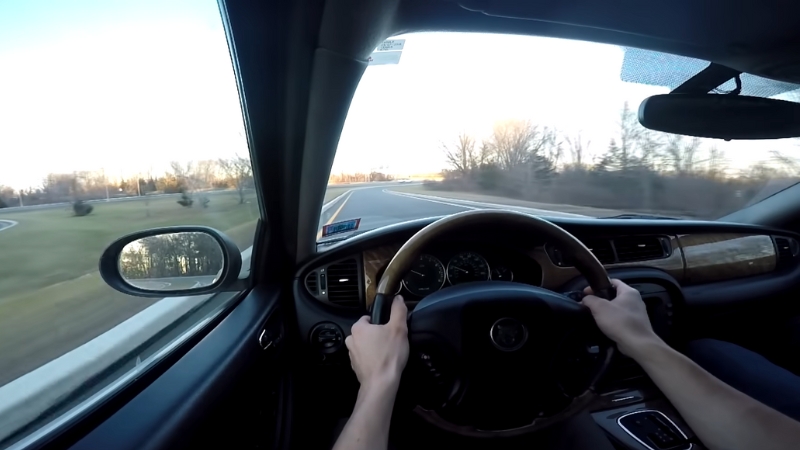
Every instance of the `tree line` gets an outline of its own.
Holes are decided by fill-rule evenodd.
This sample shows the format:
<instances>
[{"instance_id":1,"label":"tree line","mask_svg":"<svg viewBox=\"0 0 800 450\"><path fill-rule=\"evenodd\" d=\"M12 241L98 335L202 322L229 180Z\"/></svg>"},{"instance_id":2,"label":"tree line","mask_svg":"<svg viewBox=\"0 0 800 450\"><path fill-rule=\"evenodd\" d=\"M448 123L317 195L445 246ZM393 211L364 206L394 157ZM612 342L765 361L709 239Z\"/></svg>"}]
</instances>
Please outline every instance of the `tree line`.
<instances>
[{"instance_id":1,"label":"tree line","mask_svg":"<svg viewBox=\"0 0 800 450\"><path fill-rule=\"evenodd\" d=\"M110 178L104 171L81 171L69 173L51 173L45 176L39 185L27 189L17 190L0 184L0 208L6 207L70 202L74 204L88 200L156 194L183 193L189 195L196 191L233 188L238 192L240 204L245 202L246 191L253 188L253 177L249 157L237 156L225 159L207 160L184 163L174 161L170 163L170 168L162 174L156 175L151 173L128 177Z\"/></svg>"},{"instance_id":2,"label":"tree line","mask_svg":"<svg viewBox=\"0 0 800 450\"><path fill-rule=\"evenodd\" d=\"M734 172L729 169L725 153L714 145L713 141L652 131L640 126L636 113L626 102L621 109L616 133L599 154L589 155L592 143L579 134L565 135L552 128L538 125L526 120L509 120L496 123L490 135L480 141L468 133L461 133L451 142L440 144L448 165L443 181L427 183L433 189L472 191L546 203L566 204L654 214L703 218L716 218L744 207L800 180L800 165L795 159L768 148L758 149L768 157L746 169Z\"/></svg>"},{"instance_id":3,"label":"tree line","mask_svg":"<svg viewBox=\"0 0 800 450\"><path fill-rule=\"evenodd\" d=\"M362 172L346 173L342 172L337 174L331 174L329 177L329 184L347 183L366 182L394 181L394 176L385 172L386 168L382 168L366 172Z\"/></svg>"},{"instance_id":4,"label":"tree line","mask_svg":"<svg viewBox=\"0 0 800 450\"><path fill-rule=\"evenodd\" d=\"M223 255L220 245L210 236L204 233L175 233L144 238L134 242L124 248L119 260L120 272L126 279L149 279L215 275L222 269Z\"/></svg>"}]
</instances>

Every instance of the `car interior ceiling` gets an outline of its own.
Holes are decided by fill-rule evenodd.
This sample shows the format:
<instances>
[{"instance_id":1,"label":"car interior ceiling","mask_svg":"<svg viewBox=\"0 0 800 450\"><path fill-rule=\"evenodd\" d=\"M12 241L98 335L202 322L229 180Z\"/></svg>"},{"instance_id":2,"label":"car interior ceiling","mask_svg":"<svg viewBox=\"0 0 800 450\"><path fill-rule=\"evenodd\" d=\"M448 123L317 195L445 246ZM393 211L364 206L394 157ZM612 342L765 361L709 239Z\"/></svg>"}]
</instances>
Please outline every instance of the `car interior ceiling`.
<instances>
[{"instance_id":1,"label":"car interior ceiling","mask_svg":"<svg viewBox=\"0 0 800 450\"><path fill-rule=\"evenodd\" d=\"M49 448L180 448L211 444L226 448L329 448L354 405L358 385L344 353L324 355L308 343L309 330L320 321L333 321L345 329L366 311L330 308L301 291L303 277L315 268L368 248L405 239L430 222L419 221L360 236L320 252L316 243L317 226L337 143L356 87L367 65L366 59L381 41L396 34L421 31L453 31L522 34L591 41L642 48L703 59L733 70L790 82L800 82L800 29L796 25L800 3L742 1L701 3L688 0L661 2L615 0L606 2L545 0L525 2L508 0L358 0L275 2L220 0L239 85L262 216L253 248L252 289L230 308L227 315L204 325L203 330L122 392L73 421L69 429L47 441ZM789 335L775 345L771 331L775 321L800 314L800 304L793 301L800 269L797 264L778 275L758 275L749 280L746 289L733 281L687 287L676 296L705 300L676 306L682 315L680 338L717 337L779 354L788 350ZM671 234L699 232L764 233L800 239L800 185L788 189L723 219L725 223L677 223L610 220L597 228L567 218L556 222L577 234ZM392 436L401 443L418 445L474 445L471 439L451 436L415 418L408 418L402 428L409 436ZM660 286L681 291L680 282L645 271L621 268L612 270L636 280L661 279ZM267 330L284 338L279 350L264 350L251 338ZM587 446L602 437L584 427ZM521 437L507 440L508 446L531 444ZM558 442L552 433L539 439ZM650 405L665 406L663 397ZM430 438L424 444L414 437Z\"/></svg>"}]
</instances>

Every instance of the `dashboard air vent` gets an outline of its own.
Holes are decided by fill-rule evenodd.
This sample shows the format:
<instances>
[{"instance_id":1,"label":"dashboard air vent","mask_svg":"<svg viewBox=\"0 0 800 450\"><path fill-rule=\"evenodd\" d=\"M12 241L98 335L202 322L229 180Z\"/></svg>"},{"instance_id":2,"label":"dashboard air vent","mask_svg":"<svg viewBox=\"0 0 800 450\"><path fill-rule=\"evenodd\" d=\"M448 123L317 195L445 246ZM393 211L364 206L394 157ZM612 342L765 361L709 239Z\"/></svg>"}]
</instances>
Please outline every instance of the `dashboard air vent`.
<instances>
[{"instance_id":1,"label":"dashboard air vent","mask_svg":"<svg viewBox=\"0 0 800 450\"><path fill-rule=\"evenodd\" d=\"M358 307L360 303L360 293L358 277L358 267L356 259L350 259L331 264L327 269L328 277L328 301L343 306L354 307Z\"/></svg>"},{"instance_id":2,"label":"dashboard air vent","mask_svg":"<svg viewBox=\"0 0 800 450\"><path fill-rule=\"evenodd\" d=\"M614 250L609 239L594 239L592 240L583 240L584 245L589 249L602 264L611 264L615 262Z\"/></svg>"},{"instance_id":3,"label":"dashboard air vent","mask_svg":"<svg viewBox=\"0 0 800 450\"><path fill-rule=\"evenodd\" d=\"M777 251L778 267L785 267L791 264L800 251L800 246L795 239L783 237L774 237L774 240Z\"/></svg>"},{"instance_id":4,"label":"dashboard air vent","mask_svg":"<svg viewBox=\"0 0 800 450\"><path fill-rule=\"evenodd\" d=\"M318 295L319 291L318 290L318 285L317 272L310 272L305 279L305 283L308 290L312 295Z\"/></svg>"},{"instance_id":5,"label":"dashboard air vent","mask_svg":"<svg viewBox=\"0 0 800 450\"><path fill-rule=\"evenodd\" d=\"M663 258L669 254L669 249L665 247L665 240L656 236L632 236L613 239L619 263Z\"/></svg>"}]
</instances>

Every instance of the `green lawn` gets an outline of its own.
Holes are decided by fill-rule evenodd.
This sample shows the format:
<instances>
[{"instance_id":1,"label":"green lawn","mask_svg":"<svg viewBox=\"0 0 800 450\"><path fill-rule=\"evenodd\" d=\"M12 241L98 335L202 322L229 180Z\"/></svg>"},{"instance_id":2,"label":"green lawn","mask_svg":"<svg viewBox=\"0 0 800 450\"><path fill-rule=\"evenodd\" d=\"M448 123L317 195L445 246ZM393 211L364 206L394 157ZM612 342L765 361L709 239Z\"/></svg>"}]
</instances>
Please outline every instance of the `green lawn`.
<instances>
[{"instance_id":1,"label":"green lawn","mask_svg":"<svg viewBox=\"0 0 800 450\"><path fill-rule=\"evenodd\" d=\"M155 227L181 225L206 225L224 232L243 250L252 245L259 212L255 196L250 193L245 204L239 204L236 191L210 192L208 209L200 207L184 208L177 204L175 196L106 203L93 203L94 211L86 217L75 217L69 207L7 211L0 210L0 219L15 220L19 225L0 231L0 386L85 343L129 318L159 300L127 296L108 287L100 277L97 268L99 257L108 244L125 234ZM325 196L325 203L347 191L350 186L330 186Z\"/></svg>"},{"instance_id":2,"label":"green lawn","mask_svg":"<svg viewBox=\"0 0 800 450\"><path fill-rule=\"evenodd\" d=\"M19 225L0 231L0 368L0 386L28 372L105 332L150 305L154 300L128 296L113 290L104 283L97 272L98 259L104 248L115 239L125 234L153 227L180 225L205 225L226 232L243 251L252 244L259 212L254 196L240 206L236 192L211 193L208 208L197 207L185 208L176 203L177 197L165 197L121 202L93 203L94 211L86 217L74 217L69 207L11 212L0 211L0 219L15 220Z\"/></svg>"},{"instance_id":3,"label":"green lawn","mask_svg":"<svg viewBox=\"0 0 800 450\"><path fill-rule=\"evenodd\" d=\"M0 265L2 272L0 279L0 304L7 302L18 294L70 280L96 271L99 256L106 246L114 240L128 233L154 227L177 225L204 225L225 231L256 220L258 216L257 204L254 197L243 205L238 204L238 196L234 191L211 194L208 208L197 207L185 208L177 204L175 196L123 202L93 203L94 211L86 217L75 217L69 208L58 208L4 213L0 209L0 219L17 220L18 225L0 232ZM237 232L237 244L243 249L252 244L252 230L248 233Z\"/></svg>"},{"instance_id":4,"label":"green lawn","mask_svg":"<svg viewBox=\"0 0 800 450\"><path fill-rule=\"evenodd\" d=\"M323 203L327 203L337 197L352 188L348 185L337 185L333 186L330 186L327 188Z\"/></svg>"}]
</instances>

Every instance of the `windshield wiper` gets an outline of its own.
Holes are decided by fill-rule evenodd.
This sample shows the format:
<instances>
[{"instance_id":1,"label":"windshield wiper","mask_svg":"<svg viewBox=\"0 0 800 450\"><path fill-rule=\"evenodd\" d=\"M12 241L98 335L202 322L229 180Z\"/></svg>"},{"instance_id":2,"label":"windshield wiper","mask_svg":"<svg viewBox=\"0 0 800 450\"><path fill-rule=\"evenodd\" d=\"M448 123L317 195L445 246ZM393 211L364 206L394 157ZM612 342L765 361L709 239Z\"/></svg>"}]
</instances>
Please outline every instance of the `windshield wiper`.
<instances>
[{"instance_id":1,"label":"windshield wiper","mask_svg":"<svg viewBox=\"0 0 800 450\"><path fill-rule=\"evenodd\" d=\"M606 217L602 217L602 219L632 219L655 220L679 220L678 218L672 217L655 215L639 214L621 214L619 215Z\"/></svg>"}]
</instances>

